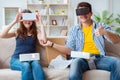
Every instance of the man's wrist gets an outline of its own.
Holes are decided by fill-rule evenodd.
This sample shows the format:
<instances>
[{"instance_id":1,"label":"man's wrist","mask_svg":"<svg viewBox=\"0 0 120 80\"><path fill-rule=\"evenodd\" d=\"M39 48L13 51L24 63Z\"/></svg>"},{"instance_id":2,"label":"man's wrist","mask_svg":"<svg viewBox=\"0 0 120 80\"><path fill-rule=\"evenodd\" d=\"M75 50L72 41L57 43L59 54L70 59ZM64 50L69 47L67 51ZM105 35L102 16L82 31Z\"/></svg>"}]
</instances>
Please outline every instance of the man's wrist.
<instances>
[{"instance_id":1,"label":"man's wrist","mask_svg":"<svg viewBox=\"0 0 120 80\"><path fill-rule=\"evenodd\" d=\"M107 35L107 32L109 31L105 30L103 32L104 35Z\"/></svg>"}]
</instances>

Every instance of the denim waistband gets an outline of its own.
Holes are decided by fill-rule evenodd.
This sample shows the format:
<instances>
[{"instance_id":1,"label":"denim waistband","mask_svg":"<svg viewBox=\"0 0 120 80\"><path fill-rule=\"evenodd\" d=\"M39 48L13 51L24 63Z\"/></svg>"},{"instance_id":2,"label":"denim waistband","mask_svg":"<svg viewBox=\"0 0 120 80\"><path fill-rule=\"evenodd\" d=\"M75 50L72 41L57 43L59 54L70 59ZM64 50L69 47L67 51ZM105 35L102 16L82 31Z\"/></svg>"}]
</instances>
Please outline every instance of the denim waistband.
<instances>
[{"instance_id":1,"label":"denim waistband","mask_svg":"<svg viewBox=\"0 0 120 80\"><path fill-rule=\"evenodd\" d=\"M95 56L96 58L103 57L103 55L95 54L90 54L90 58L91 57Z\"/></svg>"}]
</instances>

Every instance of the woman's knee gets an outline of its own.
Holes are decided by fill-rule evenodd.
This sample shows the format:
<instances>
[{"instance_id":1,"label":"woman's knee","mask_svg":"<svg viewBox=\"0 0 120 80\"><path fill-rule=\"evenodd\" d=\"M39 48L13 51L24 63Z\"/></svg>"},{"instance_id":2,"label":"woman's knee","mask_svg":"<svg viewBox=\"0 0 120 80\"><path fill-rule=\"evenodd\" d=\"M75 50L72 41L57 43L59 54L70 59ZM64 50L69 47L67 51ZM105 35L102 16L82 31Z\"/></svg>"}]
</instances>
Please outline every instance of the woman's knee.
<instances>
[{"instance_id":1,"label":"woman's knee","mask_svg":"<svg viewBox=\"0 0 120 80\"><path fill-rule=\"evenodd\" d=\"M28 71L31 71L31 67L30 63L26 62L23 62L22 64L22 68L21 66L22 70Z\"/></svg>"},{"instance_id":2,"label":"woman's knee","mask_svg":"<svg viewBox=\"0 0 120 80\"><path fill-rule=\"evenodd\" d=\"M32 61L31 63L32 65L36 65L40 64L40 62L36 60L37 61Z\"/></svg>"},{"instance_id":3,"label":"woman's knee","mask_svg":"<svg viewBox=\"0 0 120 80\"><path fill-rule=\"evenodd\" d=\"M41 67L41 65L39 61L32 61L31 65L33 66L31 67Z\"/></svg>"}]
</instances>

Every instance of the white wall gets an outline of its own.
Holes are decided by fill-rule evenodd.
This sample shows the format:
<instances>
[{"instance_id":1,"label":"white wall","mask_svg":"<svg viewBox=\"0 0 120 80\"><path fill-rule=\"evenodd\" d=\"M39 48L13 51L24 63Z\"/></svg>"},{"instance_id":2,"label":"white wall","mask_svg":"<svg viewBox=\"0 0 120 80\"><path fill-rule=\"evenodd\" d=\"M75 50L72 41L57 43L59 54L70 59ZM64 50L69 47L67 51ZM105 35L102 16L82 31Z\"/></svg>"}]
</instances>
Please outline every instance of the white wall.
<instances>
[{"instance_id":1,"label":"white wall","mask_svg":"<svg viewBox=\"0 0 120 80\"><path fill-rule=\"evenodd\" d=\"M83 1L88 2L91 0L70 0L70 14L69 12L70 18L70 25L72 26L77 23L77 17L75 11L76 8L78 3Z\"/></svg>"},{"instance_id":2,"label":"white wall","mask_svg":"<svg viewBox=\"0 0 120 80\"><path fill-rule=\"evenodd\" d=\"M1 27L5 25L3 25L4 23L4 15L3 12L4 14L3 10L4 12L4 7L19 7L23 9L27 8L26 4L27 6L27 0L0 0L0 19L1 17L0 24L0 29L3 28Z\"/></svg>"},{"instance_id":3,"label":"white wall","mask_svg":"<svg viewBox=\"0 0 120 80\"><path fill-rule=\"evenodd\" d=\"M88 2L91 3L93 9L93 13L97 13L96 12L100 13L104 10L107 10L111 13L115 13L116 14L120 13L120 3L119 5L120 1L120 0L70 0L70 13L69 11L70 19L70 25L73 26L76 22L76 15L75 10L78 3L84 1L84 2ZM3 8L6 7L20 7L24 9L27 8L27 0L0 0L0 5L1 3L0 8L0 19L1 17L0 24L0 29L3 24L3 18L4 20L3 12Z\"/></svg>"},{"instance_id":4,"label":"white wall","mask_svg":"<svg viewBox=\"0 0 120 80\"><path fill-rule=\"evenodd\" d=\"M111 0L90 0L91 5L92 3L93 14L95 12L99 12L100 13L105 10L109 10L109 1Z\"/></svg>"},{"instance_id":5,"label":"white wall","mask_svg":"<svg viewBox=\"0 0 120 80\"><path fill-rule=\"evenodd\" d=\"M78 3L84 1L84 2L89 2L92 5L93 15L94 13L100 13L101 15L102 11L107 10L111 13L113 12L116 13L117 10L119 10L120 13L120 7L116 8L116 6L119 6L120 0L70 0L72 6L71 7L73 7L73 9L70 10L73 13L70 13L71 15L74 15L74 18L73 18L73 16L71 17L71 25L74 25L74 23L76 24L77 23L77 20L76 19L77 19L75 11L76 7ZM74 22L73 22L73 19L74 19ZM114 5L116 5L115 7ZM113 8L112 6L114 6ZM111 4L114 4L114 5ZM112 2L112 1L114 1ZM115 2L113 3L113 2ZM116 4L117 3L117 4ZM114 9L113 9L114 8ZM119 9L118 8L119 8ZM112 9L113 9L113 10Z\"/></svg>"},{"instance_id":6,"label":"white wall","mask_svg":"<svg viewBox=\"0 0 120 80\"><path fill-rule=\"evenodd\" d=\"M93 14L98 13L100 13L101 15L102 11L107 10L110 14L113 13L115 18L118 17L115 15L120 14L120 0L70 0L71 4L71 8L73 8L69 11L71 12L70 15L74 15L75 16L70 16L70 21L71 19L70 23L71 21L71 26L72 26L77 23L77 18L75 12L76 7L79 2L83 2L82 1L91 3L93 11ZM116 24L114 25L118 27L120 27L119 25L117 26Z\"/></svg>"},{"instance_id":7,"label":"white wall","mask_svg":"<svg viewBox=\"0 0 120 80\"><path fill-rule=\"evenodd\" d=\"M120 0L113 0L111 3L112 7L113 6L111 10L112 12L116 14L120 14Z\"/></svg>"}]
</instances>

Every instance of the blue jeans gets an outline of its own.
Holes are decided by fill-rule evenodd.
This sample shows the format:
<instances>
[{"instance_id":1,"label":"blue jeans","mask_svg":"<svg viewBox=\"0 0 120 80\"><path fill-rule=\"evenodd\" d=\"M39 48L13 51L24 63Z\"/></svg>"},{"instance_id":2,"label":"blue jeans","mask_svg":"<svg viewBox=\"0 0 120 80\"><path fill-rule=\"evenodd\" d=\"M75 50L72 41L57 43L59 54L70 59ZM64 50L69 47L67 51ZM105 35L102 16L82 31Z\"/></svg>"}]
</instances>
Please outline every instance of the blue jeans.
<instances>
[{"instance_id":1,"label":"blue jeans","mask_svg":"<svg viewBox=\"0 0 120 80\"><path fill-rule=\"evenodd\" d=\"M97 57L94 61L96 65L97 69L102 70L106 70L111 72L110 79L111 80L120 80L120 59L113 57L107 56L103 56L105 57ZM85 71L89 70L88 64L86 60L79 58L75 58L77 59L74 59L70 67L70 69L69 80L82 80L82 75Z\"/></svg>"},{"instance_id":2,"label":"blue jeans","mask_svg":"<svg viewBox=\"0 0 120 80\"><path fill-rule=\"evenodd\" d=\"M30 61L20 62L18 58L12 58L10 62L10 66L12 70L15 70L22 71L21 75L23 75L21 77L23 78L20 80L45 80L45 75L43 70L41 66L39 61L35 60L37 61Z\"/></svg>"}]
</instances>

